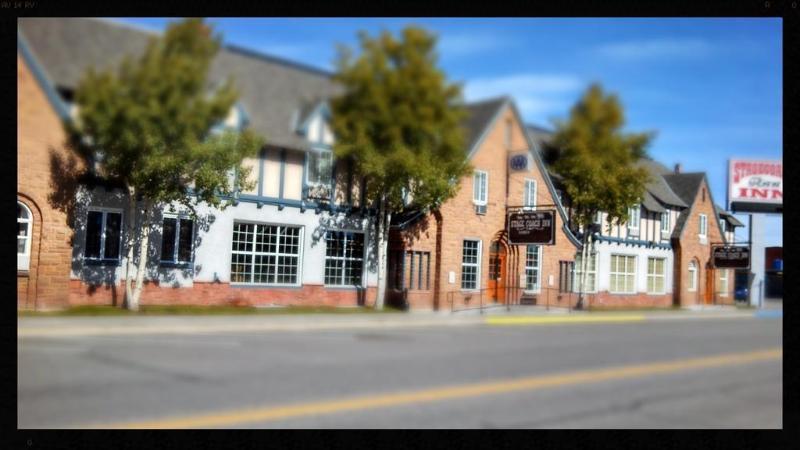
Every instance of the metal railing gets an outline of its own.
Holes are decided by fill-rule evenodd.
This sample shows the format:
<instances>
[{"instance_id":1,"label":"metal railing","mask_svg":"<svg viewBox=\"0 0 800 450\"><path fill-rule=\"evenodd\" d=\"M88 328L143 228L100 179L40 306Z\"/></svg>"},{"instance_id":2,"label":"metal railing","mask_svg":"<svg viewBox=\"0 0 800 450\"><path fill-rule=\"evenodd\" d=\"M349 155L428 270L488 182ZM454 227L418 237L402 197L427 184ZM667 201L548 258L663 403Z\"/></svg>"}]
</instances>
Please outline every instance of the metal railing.
<instances>
[{"instance_id":1,"label":"metal railing","mask_svg":"<svg viewBox=\"0 0 800 450\"><path fill-rule=\"evenodd\" d=\"M486 288L474 290L457 290L446 292L446 300L452 312L478 309L481 314L488 308L499 307L505 307L510 310L511 306L533 306L540 307L546 310L555 309L566 309L570 311L576 308L580 294L573 292L565 292L557 288L542 287L536 290L528 290L515 286L508 286L499 289L493 288ZM593 294L584 294L583 308L587 309L591 307Z\"/></svg>"}]
</instances>

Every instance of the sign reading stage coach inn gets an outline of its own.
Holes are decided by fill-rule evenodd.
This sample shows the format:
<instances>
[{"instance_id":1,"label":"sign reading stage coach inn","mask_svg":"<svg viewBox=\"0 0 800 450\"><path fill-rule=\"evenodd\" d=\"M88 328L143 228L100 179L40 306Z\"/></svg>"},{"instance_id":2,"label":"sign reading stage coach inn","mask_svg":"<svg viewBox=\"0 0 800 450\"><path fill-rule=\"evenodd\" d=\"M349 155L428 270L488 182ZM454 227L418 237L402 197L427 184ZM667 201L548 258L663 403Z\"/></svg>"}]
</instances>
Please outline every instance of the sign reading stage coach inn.
<instances>
[{"instance_id":1,"label":"sign reading stage coach inn","mask_svg":"<svg viewBox=\"0 0 800 450\"><path fill-rule=\"evenodd\" d=\"M513 245L522 244L528 244L551 245L555 243L555 210L545 210L543 211L537 211L515 212L509 213L508 222L508 235L509 243Z\"/></svg>"},{"instance_id":2,"label":"sign reading stage coach inn","mask_svg":"<svg viewBox=\"0 0 800 450\"><path fill-rule=\"evenodd\" d=\"M729 208L735 212L767 212L778 213L782 212L782 160L745 160L733 159L729 161L728 184L728 194Z\"/></svg>"},{"instance_id":3,"label":"sign reading stage coach inn","mask_svg":"<svg viewBox=\"0 0 800 450\"><path fill-rule=\"evenodd\" d=\"M749 269L750 265L750 250L749 246L712 246L712 263L715 268Z\"/></svg>"}]
</instances>

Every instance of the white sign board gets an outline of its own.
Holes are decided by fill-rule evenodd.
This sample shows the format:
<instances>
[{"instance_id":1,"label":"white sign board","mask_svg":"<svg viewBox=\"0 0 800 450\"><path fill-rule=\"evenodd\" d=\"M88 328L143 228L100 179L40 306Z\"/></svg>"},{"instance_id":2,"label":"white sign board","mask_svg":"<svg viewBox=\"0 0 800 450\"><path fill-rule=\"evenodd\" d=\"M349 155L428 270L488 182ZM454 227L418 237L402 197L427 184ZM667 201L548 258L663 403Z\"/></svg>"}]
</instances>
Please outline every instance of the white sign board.
<instances>
[{"instance_id":1,"label":"white sign board","mask_svg":"<svg viewBox=\"0 0 800 450\"><path fill-rule=\"evenodd\" d=\"M729 163L728 178L728 208L735 212L782 212L782 195L783 191L782 172L782 160L753 160L731 159Z\"/></svg>"}]
</instances>

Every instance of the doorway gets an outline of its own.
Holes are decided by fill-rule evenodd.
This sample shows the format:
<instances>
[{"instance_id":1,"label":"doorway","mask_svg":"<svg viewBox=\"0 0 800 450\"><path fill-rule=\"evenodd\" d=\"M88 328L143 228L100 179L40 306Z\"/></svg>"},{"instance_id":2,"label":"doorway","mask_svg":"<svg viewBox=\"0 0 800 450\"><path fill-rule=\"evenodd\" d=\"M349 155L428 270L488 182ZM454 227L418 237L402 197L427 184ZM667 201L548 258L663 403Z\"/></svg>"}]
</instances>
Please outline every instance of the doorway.
<instances>
[{"instance_id":1,"label":"doorway","mask_svg":"<svg viewBox=\"0 0 800 450\"><path fill-rule=\"evenodd\" d=\"M505 291L507 275L506 258L507 260L507 248L502 242L496 240L490 245L488 279L488 283L487 287L490 299L495 303L503 302L505 299Z\"/></svg>"}]
</instances>

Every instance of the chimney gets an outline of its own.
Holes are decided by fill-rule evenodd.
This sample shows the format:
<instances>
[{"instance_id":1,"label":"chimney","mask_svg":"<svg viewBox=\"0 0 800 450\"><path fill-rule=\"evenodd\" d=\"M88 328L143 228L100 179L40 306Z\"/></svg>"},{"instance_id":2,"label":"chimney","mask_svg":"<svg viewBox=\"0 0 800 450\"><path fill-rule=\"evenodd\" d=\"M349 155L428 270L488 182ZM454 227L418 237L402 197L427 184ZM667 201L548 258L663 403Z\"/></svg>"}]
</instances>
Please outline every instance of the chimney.
<instances>
[{"instance_id":1,"label":"chimney","mask_svg":"<svg viewBox=\"0 0 800 450\"><path fill-rule=\"evenodd\" d=\"M680 163L676 163L674 167L674 173L676 174L680 174L682 169L682 165Z\"/></svg>"}]
</instances>

